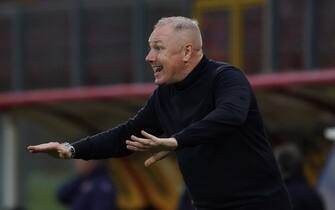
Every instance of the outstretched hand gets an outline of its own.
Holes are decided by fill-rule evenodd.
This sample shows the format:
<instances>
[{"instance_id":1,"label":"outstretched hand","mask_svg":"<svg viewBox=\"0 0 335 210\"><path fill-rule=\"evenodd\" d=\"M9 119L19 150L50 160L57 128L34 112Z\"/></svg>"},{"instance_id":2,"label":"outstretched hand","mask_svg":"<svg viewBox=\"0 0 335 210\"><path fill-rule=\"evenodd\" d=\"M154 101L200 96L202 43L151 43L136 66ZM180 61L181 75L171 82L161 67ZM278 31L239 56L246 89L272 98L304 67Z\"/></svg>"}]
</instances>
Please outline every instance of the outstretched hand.
<instances>
[{"instance_id":1,"label":"outstretched hand","mask_svg":"<svg viewBox=\"0 0 335 210\"><path fill-rule=\"evenodd\" d=\"M58 142L48 142L50 143L45 143L37 145L31 145L27 147L30 153L46 153L55 158L62 159L70 159L71 157L71 153L68 148L67 148L62 144Z\"/></svg>"},{"instance_id":2,"label":"outstretched hand","mask_svg":"<svg viewBox=\"0 0 335 210\"><path fill-rule=\"evenodd\" d=\"M142 134L144 138L141 138L133 135L131 136L131 140L126 140L127 147L129 150L136 151L147 151L152 153L152 156L148 158L145 162L145 166L149 166L158 161L166 157L172 150L176 149L176 148L178 144L175 138L159 138L146 132L142 130L141 133Z\"/></svg>"}]
</instances>

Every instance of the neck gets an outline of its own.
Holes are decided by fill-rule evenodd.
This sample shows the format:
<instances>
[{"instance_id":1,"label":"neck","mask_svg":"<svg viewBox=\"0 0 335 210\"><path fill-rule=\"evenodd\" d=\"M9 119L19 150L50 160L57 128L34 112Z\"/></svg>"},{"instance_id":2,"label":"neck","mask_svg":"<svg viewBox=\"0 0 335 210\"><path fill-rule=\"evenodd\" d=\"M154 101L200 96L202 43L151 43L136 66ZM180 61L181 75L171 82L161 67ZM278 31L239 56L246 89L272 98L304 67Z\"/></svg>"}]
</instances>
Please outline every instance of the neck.
<instances>
[{"instance_id":1,"label":"neck","mask_svg":"<svg viewBox=\"0 0 335 210\"><path fill-rule=\"evenodd\" d=\"M203 56L203 54L201 50L194 52L196 53L193 57L192 56L190 60L185 63L185 66L184 71L183 71L179 80L180 81L184 80L194 69L199 63L201 60Z\"/></svg>"}]
</instances>

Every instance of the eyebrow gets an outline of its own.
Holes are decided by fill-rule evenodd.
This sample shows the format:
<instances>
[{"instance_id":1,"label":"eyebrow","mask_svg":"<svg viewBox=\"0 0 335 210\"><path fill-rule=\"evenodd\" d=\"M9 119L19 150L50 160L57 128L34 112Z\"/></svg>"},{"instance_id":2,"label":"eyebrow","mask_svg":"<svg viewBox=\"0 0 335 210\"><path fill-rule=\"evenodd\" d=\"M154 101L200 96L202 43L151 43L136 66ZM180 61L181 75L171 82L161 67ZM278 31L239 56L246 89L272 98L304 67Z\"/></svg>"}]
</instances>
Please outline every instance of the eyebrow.
<instances>
[{"instance_id":1,"label":"eyebrow","mask_svg":"<svg viewBox=\"0 0 335 210\"><path fill-rule=\"evenodd\" d=\"M162 43L162 41L161 40L157 40L150 42L150 41L149 39L148 43L151 44L149 43L156 44Z\"/></svg>"}]
</instances>

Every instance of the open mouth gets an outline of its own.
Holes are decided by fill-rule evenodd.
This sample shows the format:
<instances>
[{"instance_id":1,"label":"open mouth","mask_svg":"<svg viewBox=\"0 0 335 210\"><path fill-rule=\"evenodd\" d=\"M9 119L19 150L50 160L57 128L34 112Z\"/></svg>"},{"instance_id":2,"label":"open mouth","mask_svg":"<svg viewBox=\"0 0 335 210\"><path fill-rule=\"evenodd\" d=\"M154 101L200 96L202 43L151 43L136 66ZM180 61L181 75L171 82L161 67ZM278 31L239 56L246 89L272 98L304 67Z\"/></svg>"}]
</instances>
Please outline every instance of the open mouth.
<instances>
[{"instance_id":1,"label":"open mouth","mask_svg":"<svg viewBox=\"0 0 335 210\"><path fill-rule=\"evenodd\" d=\"M159 65L154 65L156 66L152 66L152 68L155 74L156 73L161 72L163 68L163 66Z\"/></svg>"}]
</instances>

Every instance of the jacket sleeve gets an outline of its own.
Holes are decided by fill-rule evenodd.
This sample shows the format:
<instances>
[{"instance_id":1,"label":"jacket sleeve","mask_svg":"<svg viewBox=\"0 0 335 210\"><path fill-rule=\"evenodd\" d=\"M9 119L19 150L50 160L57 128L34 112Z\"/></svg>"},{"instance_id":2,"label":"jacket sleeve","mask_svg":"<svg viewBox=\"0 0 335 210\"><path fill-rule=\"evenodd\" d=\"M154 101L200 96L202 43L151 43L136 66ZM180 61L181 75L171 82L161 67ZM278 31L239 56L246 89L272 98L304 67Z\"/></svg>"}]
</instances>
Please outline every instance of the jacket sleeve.
<instances>
[{"instance_id":1,"label":"jacket sleeve","mask_svg":"<svg viewBox=\"0 0 335 210\"><path fill-rule=\"evenodd\" d=\"M130 136L133 135L141 136L140 131L145 130L152 133L152 134L159 135L162 133L161 129L156 113L154 103L156 90L153 95L149 99L145 106L132 118L126 122L118 126L92 136L89 136L76 142L72 144L75 149L75 158L88 160L89 159L103 159L112 157L116 157L125 156L132 153L126 147L125 140L130 139Z\"/></svg>"},{"instance_id":2,"label":"jacket sleeve","mask_svg":"<svg viewBox=\"0 0 335 210\"><path fill-rule=\"evenodd\" d=\"M215 109L213 110L200 121L195 122L178 133L174 135L178 143L178 149L185 147L194 146L205 143L210 143L225 138L233 132L237 131L241 125L245 123L249 110L252 92L248 81L242 72L231 67L230 69L219 72L216 76L213 87L215 102Z\"/></svg>"}]
</instances>

